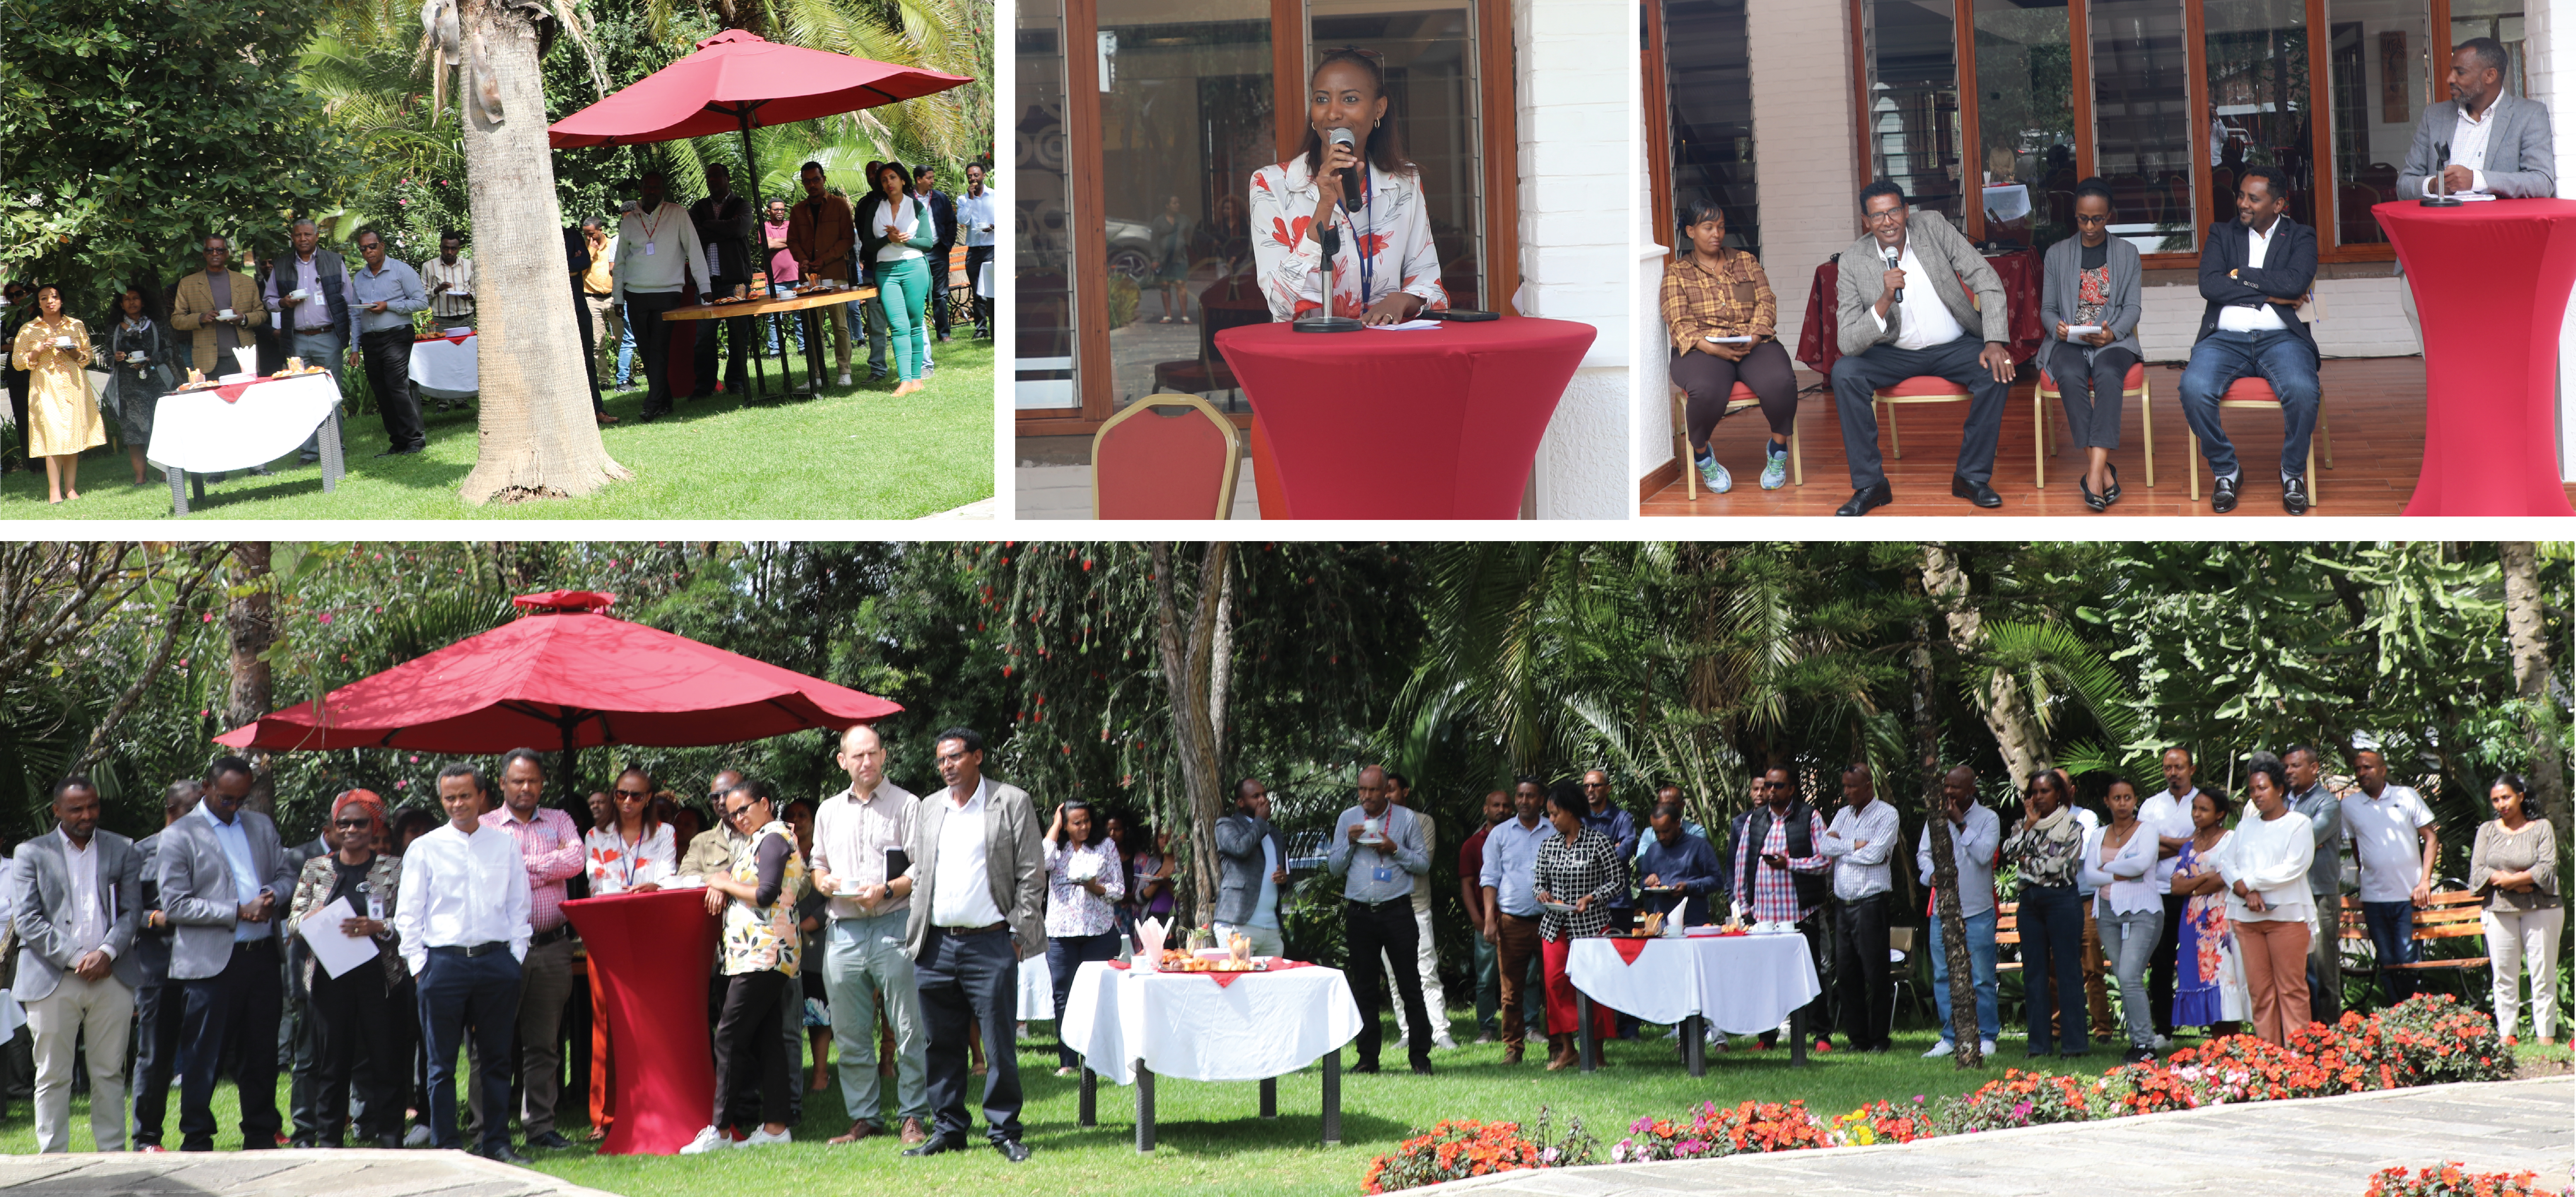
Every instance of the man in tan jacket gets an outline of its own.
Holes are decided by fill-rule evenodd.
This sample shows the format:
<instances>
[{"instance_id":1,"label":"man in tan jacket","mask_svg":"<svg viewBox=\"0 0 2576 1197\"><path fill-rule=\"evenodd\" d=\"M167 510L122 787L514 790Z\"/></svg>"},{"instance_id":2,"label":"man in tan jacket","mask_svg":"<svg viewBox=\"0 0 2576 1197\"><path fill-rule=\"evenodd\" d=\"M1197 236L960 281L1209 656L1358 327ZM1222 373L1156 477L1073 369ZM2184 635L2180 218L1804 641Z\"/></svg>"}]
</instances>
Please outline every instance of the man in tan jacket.
<instances>
[{"instance_id":1,"label":"man in tan jacket","mask_svg":"<svg viewBox=\"0 0 2576 1197\"><path fill-rule=\"evenodd\" d=\"M181 278L173 300L171 326L178 331L193 332L193 366L210 379L240 370L231 350L255 345L251 329L266 317L266 309L253 278L228 268L228 240L211 234L201 241L204 269Z\"/></svg>"},{"instance_id":2,"label":"man in tan jacket","mask_svg":"<svg viewBox=\"0 0 2576 1197\"><path fill-rule=\"evenodd\" d=\"M827 192L825 173L819 163L808 161L799 173L807 198L789 209L786 251L794 258L799 274L807 279L847 282L852 278L850 259L855 246L855 227L848 200ZM820 318L828 320L830 341L834 345L839 373L839 385L849 386L852 349L847 305L833 304L820 310ZM818 323L812 330L819 342L824 330ZM810 309L806 317L813 320L818 315Z\"/></svg>"}]
</instances>

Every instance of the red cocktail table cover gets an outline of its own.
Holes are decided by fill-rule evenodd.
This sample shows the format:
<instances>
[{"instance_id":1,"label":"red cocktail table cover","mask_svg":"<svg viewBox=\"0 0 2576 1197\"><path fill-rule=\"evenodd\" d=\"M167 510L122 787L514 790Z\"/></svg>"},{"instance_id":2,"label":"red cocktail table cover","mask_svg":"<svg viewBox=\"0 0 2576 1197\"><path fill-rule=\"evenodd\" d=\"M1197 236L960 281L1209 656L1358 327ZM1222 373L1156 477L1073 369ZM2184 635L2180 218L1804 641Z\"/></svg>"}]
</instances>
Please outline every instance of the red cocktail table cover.
<instances>
[{"instance_id":1,"label":"red cocktail table cover","mask_svg":"<svg viewBox=\"0 0 2576 1197\"><path fill-rule=\"evenodd\" d=\"M675 1154L711 1119L714 1084L706 991L718 934L718 920L704 912L705 890L685 889L567 901L562 908L586 945L589 965L604 995L615 1057L616 1116L612 1129L597 1149L600 1154Z\"/></svg>"},{"instance_id":2,"label":"red cocktail table cover","mask_svg":"<svg viewBox=\"0 0 2576 1197\"><path fill-rule=\"evenodd\" d=\"M2390 234L2415 298L2425 344L2427 401L2423 465L2406 516L2574 515L2559 477L2554 409L2560 326L2576 276L2576 200L2506 199L2441 209L2404 201L2374 205L2371 213Z\"/></svg>"},{"instance_id":3,"label":"red cocktail table cover","mask_svg":"<svg viewBox=\"0 0 2576 1197\"><path fill-rule=\"evenodd\" d=\"M1569 321L1507 316L1497 321L1445 324L1431 330L1299 335L1283 322L1232 328L1217 333L1215 343L1256 408L1255 446L1270 451L1286 513L1264 507L1264 518L1516 519L1536 447L1575 369L1597 334L1593 326Z\"/></svg>"}]
</instances>

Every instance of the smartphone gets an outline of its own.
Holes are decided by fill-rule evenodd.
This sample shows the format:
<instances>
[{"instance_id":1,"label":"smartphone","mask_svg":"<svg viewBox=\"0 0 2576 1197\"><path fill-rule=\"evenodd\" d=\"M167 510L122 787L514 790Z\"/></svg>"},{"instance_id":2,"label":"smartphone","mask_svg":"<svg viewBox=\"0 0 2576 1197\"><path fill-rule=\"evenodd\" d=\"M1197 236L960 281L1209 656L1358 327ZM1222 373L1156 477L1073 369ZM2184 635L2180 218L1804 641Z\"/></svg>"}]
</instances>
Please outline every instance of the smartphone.
<instances>
[{"instance_id":1,"label":"smartphone","mask_svg":"<svg viewBox=\"0 0 2576 1197\"><path fill-rule=\"evenodd\" d=\"M1463 322L1478 322L1500 320L1499 313L1486 311L1455 309L1442 309L1440 310L1425 310L1419 313L1417 318L1446 321Z\"/></svg>"}]
</instances>

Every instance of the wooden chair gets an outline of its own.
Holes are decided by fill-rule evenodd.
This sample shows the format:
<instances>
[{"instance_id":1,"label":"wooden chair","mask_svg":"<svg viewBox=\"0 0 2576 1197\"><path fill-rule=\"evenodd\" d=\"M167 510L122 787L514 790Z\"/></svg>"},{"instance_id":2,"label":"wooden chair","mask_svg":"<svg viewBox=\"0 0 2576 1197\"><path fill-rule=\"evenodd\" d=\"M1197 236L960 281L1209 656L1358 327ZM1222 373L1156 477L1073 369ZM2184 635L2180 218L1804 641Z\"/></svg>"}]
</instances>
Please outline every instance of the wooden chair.
<instances>
[{"instance_id":1,"label":"wooden chair","mask_svg":"<svg viewBox=\"0 0 2576 1197\"><path fill-rule=\"evenodd\" d=\"M2280 409L2279 399L2267 381L2257 374L2236 380L2220 398L2219 407ZM2322 505L2320 479L2317 473L2318 452L2323 448L2325 468L2333 469L2329 431L2326 414L2320 406L2316 431L2309 447L2307 469L2309 503L2312 507ZM2189 497L2195 502L2201 497L2197 479L2197 467L2202 458L2197 434L2193 433L2187 468L2190 480Z\"/></svg>"},{"instance_id":2,"label":"wooden chair","mask_svg":"<svg viewBox=\"0 0 2576 1197\"><path fill-rule=\"evenodd\" d=\"M2035 461L2035 486L2042 490L2045 486L2045 458L2055 450L2048 445L2050 426L2046 416L2049 400L2059 398L2061 394L2044 366L2038 370L2037 386L2034 395ZM2153 450L2151 398L2145 363L2134 363L2124 381L2124 396L2138 401L2142 421L2147 487L2156 486Z\"/></svg>"},{"instance_id":3,"label":"wooden chair","mask_svg":"<svg viewBox=\"0 0 2576 1197\"><path fill-rule=\"evenodd\" d=\"M2485 934L2482 922L2483 896L2472 890L2437 890L2431 893L2427 907L2414 912L2412 940L2419 945L2431 945L2439 941ZM2359 899L2347 894L2340 901L2340 941L2346 958L2341 970L2347 975L2376 978L2381 969ZM2470 972L2488 968L2491 963L2481 943L2477 952L2468 956L2431 958L2422 946L2417 949L2428 957L2413 963L2396 963L2385 967L2424 975L2447 974L2461 979L2462 999L2473 1003L2476 995L2468 991L2466 977Z\"/></svg>"},{"instance_id":4,"label":"wooden chair","mask_svg":"<svg viewBox=\"0 0 2576 1197\"><path fill-rule=\"evenodd\" d=\"M1957 402L1966 403L1974 398L1966 388L1946 379L1928 376L1914 376L1873 392L1873 405L1886 405L1886 411L1882 421L1887 437L1890 458L1901 460L1903 455L1894 416L1896 405Z\"/></svg>"},{"instance_id":5,"label":"wooden chair","mask_svg":"<svg viewBox=\"0 0 2576 1197\"><path fill-rule=\"evenodd\" d=\"M1197 395L1156 394L1133 401L1096 432L1091 462L1094 519L1225 519L1230 518L1242 449L1241 440L1230 419Z\"/></svg>"},{"instance_id":6,"label":"wooden chair","mask_svg":"<svg viewBox=\"0 0 2576 1197\"><path fill-rule=\"evenodd\" d=\"M1998 1021L2009 1026L2002 981L2007 974L2022 972L2023 966L2020 950L2021 937L2017 925L2018 901L1998 901L1996 906L1997 982ZM2026 1006L2028 978L2024 978L2024 1003ZM2047 984L2043 977L2040 983Z\"/></svg>"},{"instance_id":7,"label":"wooden chair","mask_svg":"<svg viewBox=\"0 0 2576 1197\"><path fill-rule=\"evenodd\" d=\"M1686 390L1677 384L1668 384L1668 392L1671 408L1675 460L1680 464L1688 501L1696 502L1698 476L1688 439ZM1739 382L1734 385L1724 414L1730 415L1749 408L1759 408L1759 399L1746 384ZM1801 434L1794 422L1788 448L1793 485L1803 486Z\"/></svg>"}]
</instances>

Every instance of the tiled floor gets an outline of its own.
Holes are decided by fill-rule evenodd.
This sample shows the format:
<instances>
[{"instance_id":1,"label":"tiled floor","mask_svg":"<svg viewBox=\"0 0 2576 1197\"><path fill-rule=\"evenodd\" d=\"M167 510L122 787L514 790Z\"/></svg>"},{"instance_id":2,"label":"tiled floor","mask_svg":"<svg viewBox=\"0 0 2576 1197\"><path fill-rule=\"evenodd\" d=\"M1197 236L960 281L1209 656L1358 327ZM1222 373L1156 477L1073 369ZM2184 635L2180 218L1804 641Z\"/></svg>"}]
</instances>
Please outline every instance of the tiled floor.
<instances>
[{"instance_id":1,"label":"tiled floor","mask_svg":"<svg viewBox=\"0 0 2576 1197\"><path fill-rule=\"evenodd\" d=\"M2424 420L2422 359L2407 357L2328 360L2321 370L2328 438L2318 443L2315 515L2372 516L2400 514L2410 497L2421 454ZM2056 453L2047 459L2047 486L2034 486L2033 383L2016 383L2003 422L1991 484L2005 501L2000 508L1980 509L1952 496L1950 486L1966 404L1909 405L1896 416L1905 457L1885 461L1895 501L1871 515L2098 516L2085 507L2077 490L2084 455L2064 445L2067 425L2055 399L2048 414ZM1732 493L1687 499L1680 480L1644 500L1642 515L1829 515L1852 494L1829 390L1802 395L1799 410L1806 484L1765 493L1756 486L1766 428L1757 411L1740 412L1722 422L1712 438L1715 451L1737 480ZM2177 406L2179 366L2149 366L2149 411L2132 401L2125 409L2121 445L2110 458L2120 472L2124 498L2102 516L2210 516L2207 465L2201 464L2200 500L2190 500L2186 470L2194 445ZM2278 415L2254 409L2229 409L2224 417L2248 478L2236 516L2281 516L2278 483L2264 466L2277 463L2281 435ZM2150 412L2155 422L2155 486L2148 486L2142 421ZM1822 381L1802 368L1801 386Z\"/></svg>"}]
</instances>

